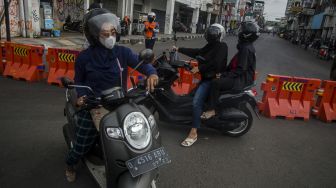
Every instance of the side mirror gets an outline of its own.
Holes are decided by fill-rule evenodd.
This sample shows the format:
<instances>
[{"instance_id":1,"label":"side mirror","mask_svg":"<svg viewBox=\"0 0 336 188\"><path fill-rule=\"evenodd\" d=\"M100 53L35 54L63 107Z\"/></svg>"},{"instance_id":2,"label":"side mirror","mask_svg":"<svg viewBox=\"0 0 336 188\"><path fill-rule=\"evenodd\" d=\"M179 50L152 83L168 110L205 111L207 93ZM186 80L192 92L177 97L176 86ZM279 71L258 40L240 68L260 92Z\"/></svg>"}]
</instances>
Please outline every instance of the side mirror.
<instances>
[{"instance_id":1,"label":"side mirror","mask_svg":"<svg viewBox=\"0 0 336 188\"><path fill-rule=\"evenodd\" d=\"M200 63L205 63L205 61L206 61L204 57L200 56L196 56L196 60Z\"/></svg>"},{"instance_id":2,"label":"side mirror","mask_svg":"<svg viewBox=\"0 0 336 188\"><path fill-rule=\"evenodd\" d=\"M71 86L71 85L75 84L73 83L75 82L67 77L62 77L61 80L62 85L67 88L69 89L73 89L75 87Z\"/></svg>"},{"instance_id":3,"label":"side mirror","mask_svg":"<svg viewBox=\"0 0 336 188\"><path fill-rule=\"evenodd\" d=\"M154 54L153 50L149 49L144 49L146 50L142 50L139 54L140 59L145 63L151 63L154 59Z\"/></svg>"}]
</instances>

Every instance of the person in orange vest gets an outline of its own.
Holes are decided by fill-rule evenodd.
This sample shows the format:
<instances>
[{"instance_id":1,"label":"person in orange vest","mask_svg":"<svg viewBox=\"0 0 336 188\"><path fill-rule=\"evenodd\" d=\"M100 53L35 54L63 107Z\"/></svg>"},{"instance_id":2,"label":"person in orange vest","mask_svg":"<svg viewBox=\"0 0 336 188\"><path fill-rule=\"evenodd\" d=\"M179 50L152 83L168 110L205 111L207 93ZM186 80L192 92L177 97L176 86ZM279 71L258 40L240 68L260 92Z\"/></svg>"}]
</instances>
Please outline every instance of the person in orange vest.
<instances>
[{"instance_id":1,"label":"person in orange vest","mask_svg":"<svg viewBox=\"0 0 336 188\"><path fill-rule=\"evenodd\" d=\"M149 14L148 12L148 21L145 21L144 23L145 27L144 31L145 39L145 45L146 49L153 49L157 36L157 35L159 32L159 25L156 21L155 23L156 14L154 12L150 12Z\"/></svg>"}]
</instances>

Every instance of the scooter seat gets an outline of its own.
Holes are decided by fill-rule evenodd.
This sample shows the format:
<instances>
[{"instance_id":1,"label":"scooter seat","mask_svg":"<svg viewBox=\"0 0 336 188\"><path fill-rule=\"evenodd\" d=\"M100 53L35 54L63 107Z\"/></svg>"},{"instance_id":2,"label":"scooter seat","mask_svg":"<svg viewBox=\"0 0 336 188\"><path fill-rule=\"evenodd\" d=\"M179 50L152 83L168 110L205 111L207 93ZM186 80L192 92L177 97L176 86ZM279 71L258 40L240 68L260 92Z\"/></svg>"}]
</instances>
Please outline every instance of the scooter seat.
<instances>
[{"instance_id":1,"label":"scooter seat","mask_svg":"<svg viewBox=\"0 0 336 188\"><path fill-rule=\"evenodd\" d=\"M185 67L186 62L181 60L178 60L174 61L170 63L172 67L173 66L175 68L181 68Z\"/></svg>"},{"instance_id":2,"label":"scooter seat","mask_svg":"<svg viewBox=\"0 0 336 188\"><path fill-rule=\"evenodd\" d=\"M238 94L248 90L251 90L255 85L256 84L251 84L253 85L250 85L240 90L232 90L222 91L221 90L220 95L231 94Z\"/></svg>"}]
</instances>

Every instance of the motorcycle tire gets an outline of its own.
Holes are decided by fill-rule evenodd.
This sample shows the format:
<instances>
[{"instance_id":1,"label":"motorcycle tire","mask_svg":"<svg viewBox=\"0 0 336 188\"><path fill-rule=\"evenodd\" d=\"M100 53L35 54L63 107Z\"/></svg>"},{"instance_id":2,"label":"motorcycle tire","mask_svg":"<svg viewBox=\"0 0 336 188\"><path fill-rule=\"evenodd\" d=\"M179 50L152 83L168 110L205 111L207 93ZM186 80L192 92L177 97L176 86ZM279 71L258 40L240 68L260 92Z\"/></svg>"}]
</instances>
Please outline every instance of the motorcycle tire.
<instances>
[{"instance_id":1,"label":"motorcycle tire","mask_svg":"<svg viewBox=\"0 0 336 188\"><path fill-rule=\"evenodd\" d=\"M244 110L243 108L243 112L247 114L248 118L242 122L240 122L240 126L237 128L233 130L229 131L226 131L223 133L231 137L239 137L247 133L251 127L253 123L253 117L250 110L249 110L246 106Z\"/></svg>"},{"instance_id":2,"label":"motorcycle tire","mask_svg":"<svg viewBox=\"0 0 336 188\"><path fill-rule=\"evenodd\" d=\"M150 188L157 188L159 186L156 185L156 181L154 179L151 183Z\"/></svg>"}]
</instances>

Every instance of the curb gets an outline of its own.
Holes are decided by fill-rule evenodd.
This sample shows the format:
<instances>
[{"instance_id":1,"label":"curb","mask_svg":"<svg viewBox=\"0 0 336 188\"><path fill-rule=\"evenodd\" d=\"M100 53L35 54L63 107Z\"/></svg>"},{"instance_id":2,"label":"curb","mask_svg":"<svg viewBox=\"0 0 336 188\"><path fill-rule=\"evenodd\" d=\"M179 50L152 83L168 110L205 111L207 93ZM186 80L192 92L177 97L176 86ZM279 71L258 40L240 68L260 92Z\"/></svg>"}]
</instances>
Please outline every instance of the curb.
<instances>
[{"instance_id":1,"label":"curb","mask_svg":"<svg viewBox=\"0 0 336 188\"><path fill-rule=\"evenodd\" d=\"M125 38L127 39L120 39L119 43L122 44L130 44L128 43L135 44L140 42L144 42L144 39L143 38L137 39L131 39ZM203 35L198 34L198 35L179 36L175 37L179 40L181 40L194 39L203 38ZM170 41L174 39L174 37L172 36L167 36L165 37L161 37L157 38L157 41L164 42Z\"/></svg>"}]
</instances>

